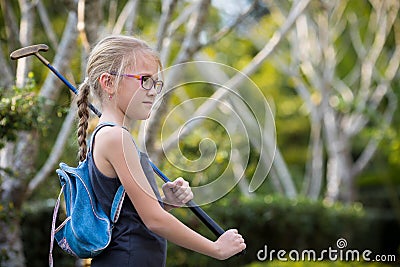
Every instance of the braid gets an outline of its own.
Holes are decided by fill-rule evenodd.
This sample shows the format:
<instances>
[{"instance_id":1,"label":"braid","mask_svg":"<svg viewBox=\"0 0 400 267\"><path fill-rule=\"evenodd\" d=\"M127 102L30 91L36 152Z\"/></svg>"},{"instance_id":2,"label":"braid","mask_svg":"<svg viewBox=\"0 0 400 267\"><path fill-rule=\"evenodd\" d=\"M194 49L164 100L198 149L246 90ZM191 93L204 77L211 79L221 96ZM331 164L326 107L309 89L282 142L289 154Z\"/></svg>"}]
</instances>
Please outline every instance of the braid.
<instances>
[{"instance_id":1,"label":"braid","mask_svg":"<svg viewBox=\"0 0 400 267\"><path fill-rule=\"evenodd\" d=\"M89 115L88 104L88 96L90 92L90 87L87 83L87 81L80 85L78 99L77 103L78 107L78 112L79 120L77 133L78 137L79 151L78 158L79 156L79 161L84 161L86 157L87 151L87 145L86 140L88 124Z\"/></svg>"}]
</instances>

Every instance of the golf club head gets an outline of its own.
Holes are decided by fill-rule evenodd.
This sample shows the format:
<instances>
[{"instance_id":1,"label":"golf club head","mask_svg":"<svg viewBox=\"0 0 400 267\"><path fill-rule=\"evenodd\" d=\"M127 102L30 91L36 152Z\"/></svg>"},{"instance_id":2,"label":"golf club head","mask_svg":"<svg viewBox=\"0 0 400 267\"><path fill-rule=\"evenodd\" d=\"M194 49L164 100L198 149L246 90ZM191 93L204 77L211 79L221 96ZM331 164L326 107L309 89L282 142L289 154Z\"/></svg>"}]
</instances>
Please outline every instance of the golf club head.
<instances>
[{"instance_id":1,"label":"golf club head","mask_svg":"<svg viewBox=\"0 0 400 267\"><path fill-rule=\"evenodd\" d=\"M14 60L33 55L41 51L48 51L49 47L47 45L43 44L38 44L36 45L35 45L24 47L14 51L10 54L10 58Z\"/></svg>"}]
</instances>

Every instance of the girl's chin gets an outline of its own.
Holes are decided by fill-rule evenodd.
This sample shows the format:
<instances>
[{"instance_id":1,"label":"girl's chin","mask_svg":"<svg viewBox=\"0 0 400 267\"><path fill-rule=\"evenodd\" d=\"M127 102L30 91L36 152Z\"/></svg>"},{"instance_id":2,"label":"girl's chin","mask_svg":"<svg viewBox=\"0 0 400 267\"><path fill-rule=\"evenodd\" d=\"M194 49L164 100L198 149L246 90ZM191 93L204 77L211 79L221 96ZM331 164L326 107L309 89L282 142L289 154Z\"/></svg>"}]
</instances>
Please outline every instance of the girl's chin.
<instances>
[{"instance_id":1,"label":"girl's chin","mask_svg":"<svg viewBox=\"0 0 400 267\"><path fill-rule=\"evenodd\" d=\"M134 112L129 112L129 109L127 113L125 113L125 117L127 120L134 121L141 120L145 120L149 118L151 114L151 110L142 110L141 112L137 112L137 110L133 111Z\"/></svg>"}]
</instances>

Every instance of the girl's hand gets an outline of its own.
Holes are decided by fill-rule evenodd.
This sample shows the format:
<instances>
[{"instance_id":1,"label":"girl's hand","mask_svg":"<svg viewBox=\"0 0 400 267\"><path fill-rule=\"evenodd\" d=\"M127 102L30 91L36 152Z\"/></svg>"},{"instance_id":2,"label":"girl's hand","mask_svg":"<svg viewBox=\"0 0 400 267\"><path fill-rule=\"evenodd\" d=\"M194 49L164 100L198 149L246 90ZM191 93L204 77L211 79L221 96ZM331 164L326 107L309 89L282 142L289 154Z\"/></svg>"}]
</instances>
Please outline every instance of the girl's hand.
<instances>
[{"instance_id":1,"label":"girl's hand","mask_svg":"<svg viewBox=\"0 0 400 267\"><path fill-rule=\"evenodd\" d=\"M173 207L180 207L187 203L188 202L193 199L193 194L190 187L188 182L186 181L181 177L180 177L173 181L174 182L169 182L165 183L162 187L162 189L164 193L164 202L169 205Z\"/></svg>"},{"instance_id":2,"label":"girl's hand","mask_svg":"<svg viewBox=\"0 0 400 267\"><path fill-rule=\"evenodd\" d=\"M224 260L242 251L247 247L243 238L238 232L238 230L234 229L230 229L220 236L216 242L215 240L216 251L217 253L216 258L220 260Z\"/></svg>"}]
</instances>

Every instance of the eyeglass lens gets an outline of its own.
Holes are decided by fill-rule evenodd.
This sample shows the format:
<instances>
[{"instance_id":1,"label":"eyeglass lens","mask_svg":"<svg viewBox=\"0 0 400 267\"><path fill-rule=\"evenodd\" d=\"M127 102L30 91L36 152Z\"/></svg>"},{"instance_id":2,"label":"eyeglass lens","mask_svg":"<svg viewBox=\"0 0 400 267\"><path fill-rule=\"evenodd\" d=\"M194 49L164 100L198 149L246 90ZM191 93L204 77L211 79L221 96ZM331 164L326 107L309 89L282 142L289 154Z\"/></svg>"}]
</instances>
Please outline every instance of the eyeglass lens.
<instances>
[{"instance_id":1,"label":"eyeglass lens","mask_svg":"<svg viewBox=\"0 0 400 267\"><path fill-rule=\"evenodd\" d=\"M142 76L142 87L147 90L149 90L153 88L154 85L156 91L159 92L160 92L163 86L163 85L162 81L155 81L149 76Z\"/></svg>"}]
</instances>

